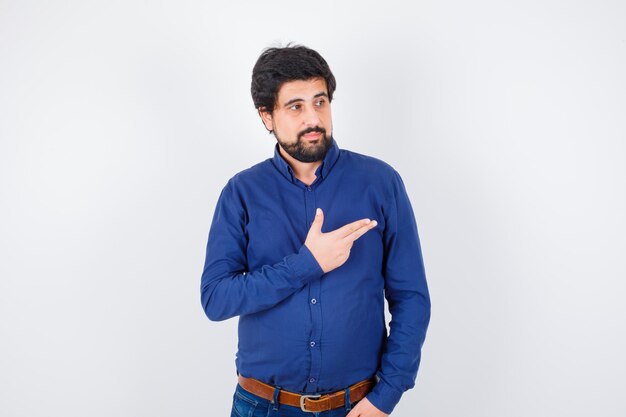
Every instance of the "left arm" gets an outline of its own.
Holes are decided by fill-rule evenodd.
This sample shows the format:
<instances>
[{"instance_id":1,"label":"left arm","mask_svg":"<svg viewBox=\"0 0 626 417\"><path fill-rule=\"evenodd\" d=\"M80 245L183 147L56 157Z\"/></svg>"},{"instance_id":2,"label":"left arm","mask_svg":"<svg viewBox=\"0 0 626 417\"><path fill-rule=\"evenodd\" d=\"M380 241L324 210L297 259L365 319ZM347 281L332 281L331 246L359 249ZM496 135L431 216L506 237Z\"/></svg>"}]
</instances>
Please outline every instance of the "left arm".
<instances>
[{"instance_id":1,"label":"left arm","mask_svg":"<svg viewBox=\"0 0 626 417\"><path fill-rule=\"evenodd\" d=\"M421 351L430 319L430 300L416 222L411 204L401 177L394 169L392 183L392 194L385 213L386 226L383 233L384 249L383 271L385 278L385 294L391 315L390 330L383 352L380 369L377 371L378 383L366 397L367 401L361 401L353 411L363 402L363 408L374 406L379 410L380 415L374 411L348 416L381 416L391 413L405 391L414 387L421 356Z\"/></svg>"}]
</instances>

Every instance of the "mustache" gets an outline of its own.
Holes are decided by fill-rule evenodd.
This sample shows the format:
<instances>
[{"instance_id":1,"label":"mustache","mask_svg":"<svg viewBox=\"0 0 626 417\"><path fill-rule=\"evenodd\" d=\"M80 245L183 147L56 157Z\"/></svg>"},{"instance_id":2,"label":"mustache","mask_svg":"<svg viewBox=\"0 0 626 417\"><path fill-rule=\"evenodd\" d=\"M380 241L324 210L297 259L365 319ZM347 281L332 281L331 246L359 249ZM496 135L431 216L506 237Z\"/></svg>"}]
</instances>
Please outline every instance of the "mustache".
<instances>
[{"instance_id":1,"label":"mustache","mask_svg":"<svg viewBox=\"0 0 626 417\"><path fill-rule=\"evenodd\" d=\"M312 128L308 128L298 134L298 139L299 139L304 135L308 133L312 133L315 132L320 133L324 135L326 134L326 130L324 128L320 127L310 127Z\"/></svg>"}]
</instances>

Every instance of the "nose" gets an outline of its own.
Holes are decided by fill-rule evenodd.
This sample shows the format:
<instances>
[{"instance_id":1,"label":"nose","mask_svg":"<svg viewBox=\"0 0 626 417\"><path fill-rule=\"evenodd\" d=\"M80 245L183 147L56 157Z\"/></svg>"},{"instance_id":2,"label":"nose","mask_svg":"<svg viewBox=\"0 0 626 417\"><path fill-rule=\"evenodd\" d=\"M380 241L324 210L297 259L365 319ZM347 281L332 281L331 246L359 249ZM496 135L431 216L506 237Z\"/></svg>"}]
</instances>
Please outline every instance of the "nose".
<instances>
[{"instance_id":1,"label":"nose","mask_svg":"<svg viewBox=\"0 0 626 417\"><path fill-rule=\"evenodd\" d=\"M303 116L303 123L307 128L310 127L320 126L320 118L316 110L313 106L305 106L305 110Z\"/></svg>"}]
</instances>

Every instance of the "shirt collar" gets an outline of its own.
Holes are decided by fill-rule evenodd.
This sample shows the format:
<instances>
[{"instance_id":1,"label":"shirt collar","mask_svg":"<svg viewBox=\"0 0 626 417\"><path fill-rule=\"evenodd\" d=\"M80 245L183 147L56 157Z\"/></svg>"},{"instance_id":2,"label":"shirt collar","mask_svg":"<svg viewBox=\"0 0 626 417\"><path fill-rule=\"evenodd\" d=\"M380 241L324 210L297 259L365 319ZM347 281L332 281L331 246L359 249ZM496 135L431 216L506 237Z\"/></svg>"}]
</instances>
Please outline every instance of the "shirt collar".
<instances>
[{"instance_id":1,"label":"shirt collar","mask_svg":"<svg viewBox=\"0 0 626 417\"><path fill-rule=\"evenodd\" d=\"M339 149L336 140L332 136L332 145L328 150L325 157L320 165L315 172L315 176L317 177L321 176L324 180L328 175L339 156ZM274 155L272 159L273 163L278 169L280 173L293 183L295 183L296 179L295 175L291 167L280 154L278 141L274 148Z\"/></svg>"}]
</instances>

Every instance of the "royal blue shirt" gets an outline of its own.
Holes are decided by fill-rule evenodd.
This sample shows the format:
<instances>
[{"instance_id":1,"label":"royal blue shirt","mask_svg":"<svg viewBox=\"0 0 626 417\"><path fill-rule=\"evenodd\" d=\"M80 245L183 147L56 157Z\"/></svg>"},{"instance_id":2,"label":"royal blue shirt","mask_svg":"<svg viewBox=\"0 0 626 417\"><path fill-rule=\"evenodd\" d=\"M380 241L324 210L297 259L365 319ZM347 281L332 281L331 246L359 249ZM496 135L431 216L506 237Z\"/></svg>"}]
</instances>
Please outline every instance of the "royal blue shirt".
<instances>
[{"instance_id":1,"label":"royal blue shirt","mask_svg":"<svg viewBox=\"0 0 626 417\"><path fill-rule=\"evenodd\" d=\"M341 390L363 379L376 376L377 384L367 396L370 402L385 413L391 413L405 391L414 387L430 315L430 299L414 213L402 179L397 171L380 159L339 148L333 137L331 147L315 173L315 180L309 187L298 179L275 145L274 156L238 173L229 179L219 195L208 237L205 263L201 279L201 303L209 320L219 321L239 316L238 334L239 340L235 363L237 372L296 393L326 393ZM379 224L354 241L347 262L326 274L304 243L318 206L324 213L322 232L326 233L363 218L375 219ZM389 336L385 324L383 296L387 299L391 318Z\"/></svg>"}]
</instances>

